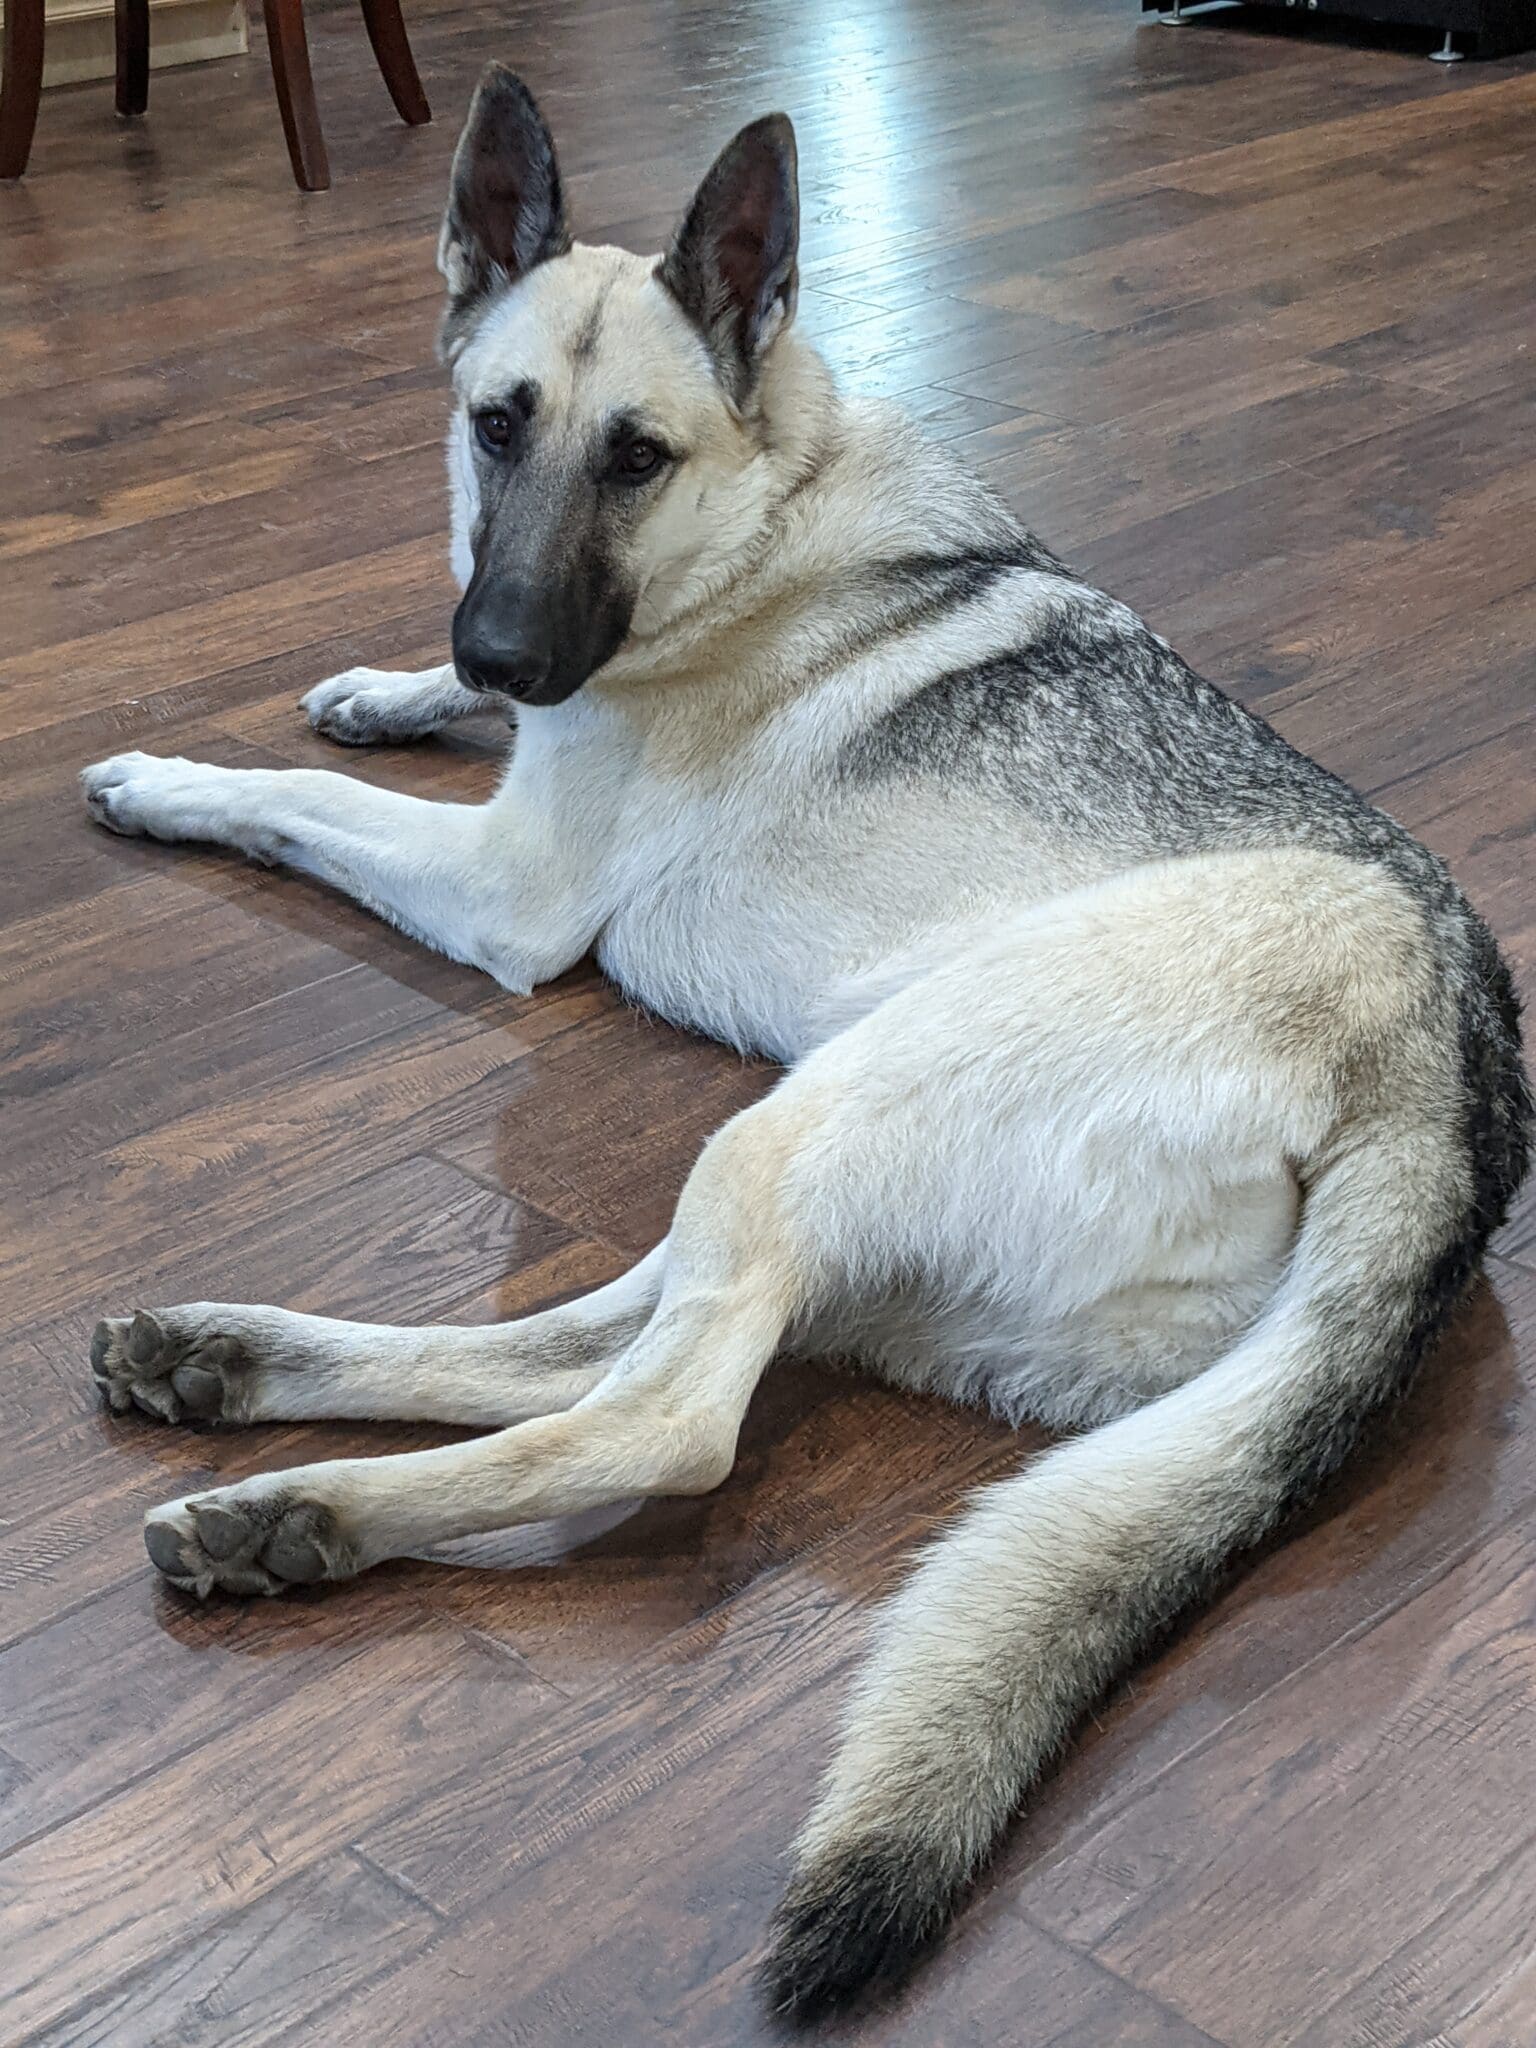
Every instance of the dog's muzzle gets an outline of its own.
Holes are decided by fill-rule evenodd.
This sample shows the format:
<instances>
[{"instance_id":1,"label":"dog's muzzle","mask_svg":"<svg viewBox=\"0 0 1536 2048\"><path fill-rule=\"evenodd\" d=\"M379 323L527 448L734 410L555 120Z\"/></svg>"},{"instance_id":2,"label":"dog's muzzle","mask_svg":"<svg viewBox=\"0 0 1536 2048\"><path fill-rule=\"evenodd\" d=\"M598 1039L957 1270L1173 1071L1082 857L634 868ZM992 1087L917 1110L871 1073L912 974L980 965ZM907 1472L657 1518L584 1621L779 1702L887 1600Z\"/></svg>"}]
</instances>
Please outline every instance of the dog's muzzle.
<instances>
[{"instance_id":1,"label":"dog's muzzle","mask_svg":"<svg viewBox=\"0 0 1536 2048\"><path fill-rule=\"evenodd\" d=\"M472 690L505 696L522 703L537 703L549 684L554 667L553 648L542 636L530 634L510 640L482 638L471 634L454 637L454 661L460 679Z\"/></svg>"}]
</instances>

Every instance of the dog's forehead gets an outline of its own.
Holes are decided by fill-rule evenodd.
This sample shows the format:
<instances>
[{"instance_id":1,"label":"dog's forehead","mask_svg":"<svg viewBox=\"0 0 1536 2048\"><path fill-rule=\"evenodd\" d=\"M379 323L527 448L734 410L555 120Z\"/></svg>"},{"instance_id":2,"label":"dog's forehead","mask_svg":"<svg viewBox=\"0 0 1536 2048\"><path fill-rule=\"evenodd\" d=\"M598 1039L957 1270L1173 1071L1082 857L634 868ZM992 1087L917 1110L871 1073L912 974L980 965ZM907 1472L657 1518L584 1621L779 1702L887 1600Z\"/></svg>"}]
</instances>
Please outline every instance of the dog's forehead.
<instances>
[{"instance_id":1,"label":"dog's forehead","mask_svg":"<svg viewBox=\"0 0 1536 2048\"><path fill-rule=\"evenodd\" d=\"M612 407L617 400L653 405L665 394L675 405L695 379L707 390L707 364L699 339L654 275L655 261L612 248L577 245L567 255L540 265L490 311L458 364L458 384L469 406L492 405L525 380L538 386L541 412L558 416Z\"/></svg>"}]
</instances>

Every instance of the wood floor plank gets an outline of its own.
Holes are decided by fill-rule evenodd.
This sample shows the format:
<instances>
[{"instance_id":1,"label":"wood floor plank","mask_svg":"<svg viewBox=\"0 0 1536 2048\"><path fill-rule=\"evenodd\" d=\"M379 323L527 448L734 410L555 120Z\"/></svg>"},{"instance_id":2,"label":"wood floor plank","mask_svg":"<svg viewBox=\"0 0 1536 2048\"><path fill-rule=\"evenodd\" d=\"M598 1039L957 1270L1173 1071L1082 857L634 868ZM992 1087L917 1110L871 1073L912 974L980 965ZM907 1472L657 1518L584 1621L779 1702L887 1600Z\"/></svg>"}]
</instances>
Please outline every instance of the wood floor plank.
<instances>
[{"instance_id":1,"label":"wood floor plank","mask_svg":"<svg viewBox=\"0 0 1536 2048\"><path fill-rule=\"evenodd\" d=\"M30 2048L166 2048L264 2048L281 2040L319 2039L310 2029L318 2013L349 1995L431 1931L431 1915L343 1851L220 1918L211 1932L192 1935L172 1948L153 1968L130 1977L99 1999L86 1999L74 2014L31 2036Z\"/></svg>"},{"instance_id":2,"label":"wood floor plank","mask_svg":"<svg viewBox=\"0 0 1536 2048\"><path fill-rule=\"evenodd\" d=\"M345 605L329 628L322 611L306 620L299 612L291 641L279 635L271 648L247 655L233 647L228 667L192 661L185 672L149 654L134 695L113 701L79 696L66 685L37 695L31 707L38 716L19 730L11 721L0 735L0 765L14 786L19 775L28 791L48 789L51 801L73 786L79 767L108 753L141 747L154 753L203 746L208 735L242 733L241 719L259 706L270 730L261 737L271 745L307 729L298 699L316 682L353 666L430 666L446 658L448 629L436 572L425 576L415 602L397 610L392 599L369 612L357 606L348 621ZM328 747L321 758L334 769L336 753Z\"/></svg>"},{"instance_id":3,"label":"wood floor plank","mask_svg":"<svg viewBox=\"0 0 1536 2048\"><path fill-rule=\"evenodd\" d=\"M1516 731L1529 726L1536 697L1536 583L1480 608L1467 608L1398 643L1378 645L1351 664L1299 658L1272 671L1257 662L1228 681L1305 750L1318 752L1335 770L1392 806L1391 790L1404 779L1509 733L1517 762L1524 743ZM1383 730L1375 704L1377 690L1390 692L1395 714L1390 729Z\"/></svg>"},{"instance_id":4,"label":"wood floor plank","mask_svg":"<svg viewBox=\"0 0 1536 2048\"><path fill-rule=\"evenodd\" d=\"M1530 1939L1531 1899L1536 1877L1536 1843L1528 1842L1510 1853L1501 1866L1459 1894L1340 2002L1322 2014L1301 2036L1306 2048L1329 2048L1341 2039L1424 2041L1448 2048L1517 2048L1530 2035L1536 2012L1536 1960Z\"/></svg>"},{"instance_id":5,"label":"wood floor plank","mask_svg":"<svg viewBox=\"0 0 1536 2048\"><path fill-rule=\"evenodd\" d=\"M326 467L321 450L296 442L285 444L256 428L225 421L215 431L204 425L156 437L147 447L140 437L91 452L90 459L68 467L57 459L27 466L7 463L2 473L6 510L0 524L0 560L8 560L139 526L145 522L293 486Z\"/></svg>"},{"instance_id":6,"label":"wood floor plank","mask_svg":"<svg viewBox=\"0 0 1536 2048\"><path fill-rule=\"evenodd\" d=\"M1178 298L1132 320L968 373L959 387L979 396L1043 409L1090 424L1110 424L1179 395L1195 395L1238 368L1277 367L1316 356L1461 293L1475 294L1487 277L1478 252L1496 242L1502 263L1518 274L1528 272L1536 239L1528 208L1493 197L1474 237L1449 234L1439 225L1397 231L1375 248L1367 267L1348 254L1320 262L1305 236L1296 238L1291 274L1236 288L1212 270L1209 290L1191 298Z\"/></svg>"},{"instance_id":7,"label":"wood floor plank","mask_svg":"<svg viewBox=\"0 0 1536 2048\"><path fill-rule=\"evenodd\" d=\"M786 2030L764 2011L754 1979L755 1950L781 1874L754 1827L754 1756L725 1749L712 1754L695 1774L687 1801L658 1799L623 1815L597 1838L574 1838L565 1857L512 1884L325 2016L326 2040L337 2048L493 2048L493 2044L563 2042L590 2030L637 2048L684 2039L756 2048L784 2042ZM1045 2048L1221 2048L1214 2038L1008 1911L1003 1901L985 1897L976 1901L953 1942L898 2010L840 2024L832 2037L855 2048L988 2048L1016 2040ZM508 1966L497 1950L497 1931L531 1914L552 1926L552 1938ZM806 1733L806 1718L796 1712L773 1726L756 1761L784 1768L787 1743Z\"/></svg>"},{"instance_id":8,"label":"wood floor plank","mask_svg":"<svg viewBox=\"0 0 1536 2048\"><path fill-rule=\"evenodd\" d=\"M202 1072L196 1105L177 1109L157 1128L141 1129L107 1146L92 1165L74 1159L47 1176L48 1198L0 1244L0 1277L21 1316L38 1319L69 1305L83 1291L119 1285L135 1272L164 1279L183 1246L183 1210L255 1195L259 1185L262 1212L287 1198L328 1161L350 1174L412 1149L411 1130L434 1104L455 1104L464 1122L474 1115L465 1098L474 1083L500 1074L503 1098L517 1095L510 1071L545 1034L558 1033L609 998L589 986L495 1029L483 1017L442 1010L407 989L373 1016L359 1015L350 994L325 981L317 994L342 1002L355 1059L342 1065L309 1058L252 1094L216 1090ZM251 1028L252 1056L262 1068L273 1057L273 1004L243 1021ZM310 1016L308 995L291 1006L295 1019Z\"/></svg>"},{"instance_id":9,"label":"wood floor plank","mask_svg":"<svg viewBox=\"0 0 1536 2048\"><path fill-rule=\"evenodd\" d=\"M52 910L64 913L52 928L54 938L75 907L101 893L143 880L157 871L142 853L102 835L61 834L56 827L61 814L79 802L78 775L83 760L48 738L43 745L43 761L12 761L7 783L7 800L0 812L0 852L7 874L6 905L8 927L30 927L45 953L51 936L35 922ZM278 756L239 740L223 739L209 727L190 726L187 744L200 747L205 759L229 766L276 766Z\"/></svg>"},{"instance_id":10,"label":"wood floor plank","mask_svg":"<svg viewBox=\"0 0 1536 2048\"><path fill-rule=\"evenodd\" d=\"M326 1672L154 1772L13 1852L0 1863L0 1908L12 1937L0 1962L0 1987L9 2026L20 2038L65 2016L122 1979L342 1847L363 1820L387 1812L408 1785L430 1783L470 1749L507 1745L542 1712L544 1692L515 1661L431 1620L421 1630L339 1652ZM358 1742L351 1715L365 1717L371 1740ZM350 1703L347 1717L332 1711L339 1689ZM473 1699L474 1721L466 1725L465 1706Z\"/></svg>"},{"instance_id":11,"label":"wood floor plank","mask_svg":"<svg viewBox=\"0 0 1536 2048\"><path fill-rule=\"evenodd\" d=\"M297 488L281 476L272 489L159 514L153 506L136 526L120 525L38 549L35 576L0 597L0 632L6 637L8 674L37 650L176 613L195 603L212 606L265 584L268 571L251 546L281 510L294 551L315 573L407 544L435 540L440 532L440 450L430 444L356 466L339 460L322 479L312 474ZM157 548L161 571L153 580L129 575L146 545Z\"/></svg>"},{"instance_id":12,"label":"wood floor plank","mask_svg":"<svg viewBox=\"0 0 1536 2048\"><path fill-rule=\"evenodd\" d=\"M1536 1855L1536 1818L1511 1816L1508 1790L1528 1773L1529 1702L1536 1679L1536 1578L1530 1514L1514 1518L1458 1567L1362 1639L1281 1689L1184 1770L1175 1769L1022 1897L1028 1915L1238 2048L1287 2048L1302 2040L1369 2039L1377 2011L1365 1987L1374 1955L1405 1950L1456 1904L1471 1914L1484 1891L1501 1883L1510 1857ZM1373 1897L1369 1945L1339 1898L1345 1872L1349 1894L1368 1886ZM1501 1976L1525 1960L1525 1937L1507 1929ZM1407 1842L1424 1844L1427 1854L1405 1856Z\"/></svg>"},{"instance_id":13,"label":"wood floor plank","mask_svg":"<svg viewBox=\"0 0 1536 2048\"><path fill-rule=\"evenodd\" d=\"M914 1494L942 1498L961 1473L1012 1468L1027 1447L995 1422L924 1402L922 1424L896 1395L822 1367L786 1366L776 1371L754 1401L742 1428L737 1466L724 1486L706 1499L627 1504L458 1544L442 1555L460 1567L432 1591L442 1610L515 1650L529 1668L572 1699L628 1682L628 1676L710 1615L721 1622L730 1605L761 1581L791 1569L815 1571L827 1546ZM425 1584L416 1573L402 1578L397 1597L420 1597Z\"/></svg>"},{"instance_id":14,"label":"wood floor plank","mask_svg":"<svg viewBox=\"0 0 1536 2048\"><path fill-rule=\"evenodd\" d=\"M1010 419L971 436L964 451L1012 501L1038 507L1035 516L1055 534L1070 556L1080 554L1101 538L1141 522L1152 504L1162 517L1218 492L1292 467L1299 448L1347 443L1377 435L1393 421L1417 420L1434 401L1375 379L1339 376L1303 359L1280 368L1239 371L1209 380L1201 389L1143 408L1128 422L1088 431L1069 421L1050 441L1019 435Z\"/></svg>"},{"instance_id":15,"label":"wood floor plank","mask_svg":"<svg viewBox=\"0 0 1536 2048\"><path fill-rule=\"evenodd\" d=\"M1407 637L1460 612L1470 597L1485 604L1530 584L1530 556L1518 539L1532 510L1533 483L1521 458L1521 419L1530 420L1535 386L1512 405L1501 395L1432 413L1424 420L1236 486L1165 515L1152 513L1077 551L1080 564L1139 604L1158 606L1166 632L1207 672L1227 674L1252 661L1359 661L1379 641Z\"/></svg>"},{"instance_id":16,"label":"wood floor plank","mask_svg":"<svg viewBox=\"0 0 1536 2048\"><path fill-rule=\"evenodd\" d=\"M691 1804L692 1774L701 1759L725 1750L732 1771L752 1771L766 1787L794 1756L793 1780L802 1782L808 1741L825 1744L835 1706L835 1678L846 1675L867 1634L867 1617L850 1607L891 1584L904 1552L947 1496L996 1467L1005 1453L992 1444L958 1458L918 1514L910 1498L895 1500L856 1531L834 1537L795 1568L763 1577L722 1610L665 1640L626 1674L549 1716L541 1740L458 1777L357 1839L369 1858L447 1916L483 1903L510 1876L552 1866L558 1883L570 1840L630 1812L670 1785ZM782 1832L785 1816L773 1812L762 1818Z\"/></svg>"}]
</instances>

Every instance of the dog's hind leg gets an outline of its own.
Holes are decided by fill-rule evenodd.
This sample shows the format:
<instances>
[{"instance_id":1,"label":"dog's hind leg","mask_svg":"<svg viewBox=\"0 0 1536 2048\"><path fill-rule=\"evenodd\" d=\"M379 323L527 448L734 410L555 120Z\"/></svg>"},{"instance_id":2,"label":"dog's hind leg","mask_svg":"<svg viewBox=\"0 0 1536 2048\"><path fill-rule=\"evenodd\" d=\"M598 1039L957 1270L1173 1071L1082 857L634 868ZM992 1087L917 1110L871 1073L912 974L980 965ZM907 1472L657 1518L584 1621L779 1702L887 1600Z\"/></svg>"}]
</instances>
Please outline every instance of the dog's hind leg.
<instances>
[{"instance_id":1,"label":"dog's hind leg","mask_svg":"<svg viewBox=\"0 0 1536 2048\"><path fill-rule=\"evenodd\" d=\"M732 1467L741 1419L753 1389L818 1280L818 1260L794 1216L794 1156L833 1108L826 1089L795 1076L765 1101L734 1120L709 1144L684 1190L669 1240L656 1310L605 1376L573 1406L476 1441L403 1456L338 1460L271 1474L170 1503L146 1517L146 1542L154 1563L177 1583L204 1594L217 1587L239 1594L278 1592L288 1583L347 1577L385 1558L470 1535L641 1495L704 1493L720 1483Z\"/></svg>"},{"instance_id":2,"label":"dog's hind leg","mask_svg":"<svg viewBox=\"0 0 1536 2048\"><path fill-rule=\"evenodd\" d=\"M330 1418L421 1420L496 1427L569 1408L597 1385L623 1349L642 1332L659 1298L666 1255L665 1242L617 1280L565 1305L505 1324L477 1327L396 1327L359 1324L254 1305L195 1303L102 1321L90 1347L92 1369L104 1398L119 1412L134 1407L169 1422L193 1420L235 1423Z\"/></svg>"},{"instance_id":3,"label":"dog's hind leg","mask_svg":"<svg viewBox=\"0 0 1536 2048\"><path fill-rule=\"evenodd\" d=\"M486 699L462 684L452 663L440 667L414 672L355 667L314 685L299 701L314 730L345 745L390 744L421 738L489 707Z\"/></svg>"}]
</instances>

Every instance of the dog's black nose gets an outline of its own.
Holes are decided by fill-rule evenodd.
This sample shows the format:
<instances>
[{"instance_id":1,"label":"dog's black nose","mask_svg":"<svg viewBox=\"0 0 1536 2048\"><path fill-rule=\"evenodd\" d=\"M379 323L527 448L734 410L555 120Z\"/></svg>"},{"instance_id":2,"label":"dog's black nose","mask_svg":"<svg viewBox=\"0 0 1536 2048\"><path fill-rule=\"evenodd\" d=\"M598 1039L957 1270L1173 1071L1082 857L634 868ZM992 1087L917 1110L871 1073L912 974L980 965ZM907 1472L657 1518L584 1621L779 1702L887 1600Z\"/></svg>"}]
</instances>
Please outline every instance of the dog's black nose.
<instances>
[{"instance_id":1,"label":"dog's black nose","mask_svg":"<svg viewBox=\"0 0 1536 2048\"><path fill-rule=\"evenodd\" d=\"M504 694L520 701L535 697L549 681L553 666L553 647L545 636L533 630L512 636L482 637L472 632L455 638L455 665L462 680L473 689Z\"/></svg>"}]
</instances>

